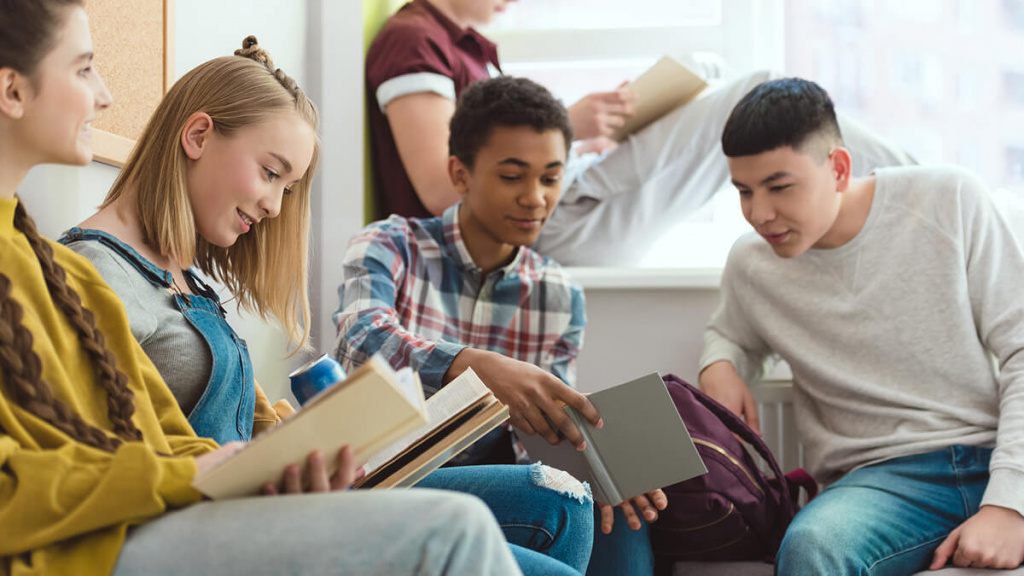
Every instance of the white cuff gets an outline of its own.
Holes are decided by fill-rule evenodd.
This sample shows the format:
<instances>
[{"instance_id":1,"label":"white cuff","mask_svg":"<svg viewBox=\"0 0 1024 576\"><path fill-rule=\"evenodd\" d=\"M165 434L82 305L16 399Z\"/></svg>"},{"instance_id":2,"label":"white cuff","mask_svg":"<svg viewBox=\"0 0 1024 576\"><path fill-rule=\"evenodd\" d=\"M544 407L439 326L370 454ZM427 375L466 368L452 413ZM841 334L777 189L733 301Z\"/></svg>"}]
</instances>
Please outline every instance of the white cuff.
<instances>
[{"instance_id":1,"label":"white cuff","mask_svg":"<svg viewBox=\"0 0 1024 576\"><path fill-rule=\"evenodd\" d=\"M388 80L380 85L376 92L376 98L382 113L386 114L386 107L391 101L402 96L418 93L434 93L454 101L456 100L455 87L454 81L450 78L440 74L428 72L421 72L399 76Z\"/></svg>"}]
</instances>

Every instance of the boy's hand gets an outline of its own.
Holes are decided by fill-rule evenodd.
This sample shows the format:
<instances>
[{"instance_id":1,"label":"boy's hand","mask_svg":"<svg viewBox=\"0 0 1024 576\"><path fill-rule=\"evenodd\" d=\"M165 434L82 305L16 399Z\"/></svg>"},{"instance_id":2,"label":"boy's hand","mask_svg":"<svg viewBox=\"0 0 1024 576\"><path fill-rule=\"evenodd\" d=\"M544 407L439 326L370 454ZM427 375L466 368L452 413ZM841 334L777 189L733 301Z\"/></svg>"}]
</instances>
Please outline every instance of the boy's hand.
<instances>
[{"instance_id":1,"label":"boy's hand","mask_svg":"<svg viewBox=\"0 0 1024 576\"><path fill-rule=\"evenodd\" d=\"M744 419L749 426L759 435L761 435L756 404L754 398L747 385L731 363L727 361L718 361L705 368L699 376L699 388L715 400Z\"/></svg>"},{"instance_id":2,"label":"boy's hand","mask_svg":"<svg viewBox=\"0 0 1024 576\"><path fill-rule=\"evenodd\" d=\"M539 434L553 446L561 440L559 432L577 449L584 449L584 437L563 409L563 405L571 406L596 427L600 428L603 424L596 409L587 398L564 383L553 375L531 364L506 357L498 353L470 348L466 348L457 355L445 376L446 383L471 366L497 398L509 408L511 424L528 435Z\"/></svg>"},{"instance_id":3,"label":"boy's hand","mask_svg":"<svg viewBox=\"0 0 1024 576\"><path fill-rule=\"evenodd\" d=\"M1004 569L1014 569L1024 564L1024 517L1014 510L997 506L986 505L981 507L979 512L955 529L935 551L929 570L937 570L943 567L950 561L957 567L966 567Z\"/></svg>"},{"instance_id":4,"label":"boy's hand","mask_svg":"<svg viewBox=\"0 0 1024 576\"><path fill-rule=\"evenodd\" d=\"M649 493L637 496L623 502L617 506L622 510L630 530L640 530L641 524L637 511L638 510L648 522L655 522L658 518L658 511L663 510L667 507L667 497L660 488ZM614 506L603 503L598 503L601 515L601 530L603 534L610 534L614 524Z\"/></svg>"},{"instance_id":5,"label":"boy's hand","mask_svg":"<svg viewBox=\"0 0 1024 576\"><path fill-rule=\"evenodd\" d=\"M623 83L614 91L589 94L568 108L569 115L577 140L588 140L594 138L610 136L619 127L625 124L625 118L635 114L635 108L636 94L626 87L627 83Z\"/></svg>"},{"instance_id":6,"label":"boy's hand","mask_svg":"<svg viewBox=\"0 0 1024 576\"><path fill-rule=\"evenodd\" d=\"M320 452L315 451L309 455L305 478L299 465L292 464L285 468L280 485L268 482L264 485L262 490L264 495L277 495L283 492L288 494L311 493L347 490L357 480L365 474L363 467L356 465L353 449L349 446L344 446L337 454L337 470L333 475L328 476L326 463Z\"/></svg>"}]
</instances>

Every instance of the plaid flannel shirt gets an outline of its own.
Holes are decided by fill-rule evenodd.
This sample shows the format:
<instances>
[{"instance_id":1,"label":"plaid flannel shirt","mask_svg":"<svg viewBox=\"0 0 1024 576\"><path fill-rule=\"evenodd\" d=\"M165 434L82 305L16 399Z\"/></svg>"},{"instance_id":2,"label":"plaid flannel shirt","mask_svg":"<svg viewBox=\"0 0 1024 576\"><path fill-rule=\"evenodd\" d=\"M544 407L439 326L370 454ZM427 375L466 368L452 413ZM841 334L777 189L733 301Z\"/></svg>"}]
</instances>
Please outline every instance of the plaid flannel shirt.
<instances>
[{"instance_id":1,"label":"plaid flannel shirt","mask_svg":"<svg viewBox=\"0 0 1024 576\"><path fill-rule=\"evenodd\" d=\"M522 246L509 264L482 278L463 241L457 224L458 204L446 210L441 218L409 219L396 216L369 225L351 240L344 262L344 282L339 288L340 307L333 317L339 333L335 355L349 371L379 352L396 369L409 366L418 371L428 396L442 387L442 379L457 354L467 347L494 351L548 370L570 386L575 386L575 361L580 349L586 320L583 291L556 262Z\"/></svg>"}]
</instances>

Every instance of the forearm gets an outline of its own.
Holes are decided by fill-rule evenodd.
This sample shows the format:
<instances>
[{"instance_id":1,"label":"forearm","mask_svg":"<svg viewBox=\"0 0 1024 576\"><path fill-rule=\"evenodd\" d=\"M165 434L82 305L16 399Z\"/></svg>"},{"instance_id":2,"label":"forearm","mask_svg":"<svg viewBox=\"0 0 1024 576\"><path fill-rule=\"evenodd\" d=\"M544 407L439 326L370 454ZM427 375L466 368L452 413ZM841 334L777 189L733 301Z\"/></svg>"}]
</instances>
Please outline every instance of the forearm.
<instances>
[{"instance_id":1,"label":"forearm","mask_svg":"<svg viewBox=\"0 0 1024 576\"><path fill-rule=\"evenodd\" d=\"M141 442L126 443L112 454L72 442L56 450L23 450L10 436L0 436L0 460L3 471L0 475L0 556L20 554L107 527L160 515L170 508L180 507L199 500L201 496L190 485L196 470L194 459L159 456Z\"/></svg>"},{"instance_id":2,"label":"forearm","mask_svg":"<svg viewBox=\"0 0 1024 576\"><path fill-rule=\"evenodd\" d=\"M396 370L409 367L418 372L425 387L434 392L450 380L445 378L454 360L466 347L461 344L438 339L423 338L405 329L394 311L377 310L360 312L355 320L340 339L337 354L345 367L350 370L367 361L371 356L380 355Z\"/></svg>"}]
</instances>

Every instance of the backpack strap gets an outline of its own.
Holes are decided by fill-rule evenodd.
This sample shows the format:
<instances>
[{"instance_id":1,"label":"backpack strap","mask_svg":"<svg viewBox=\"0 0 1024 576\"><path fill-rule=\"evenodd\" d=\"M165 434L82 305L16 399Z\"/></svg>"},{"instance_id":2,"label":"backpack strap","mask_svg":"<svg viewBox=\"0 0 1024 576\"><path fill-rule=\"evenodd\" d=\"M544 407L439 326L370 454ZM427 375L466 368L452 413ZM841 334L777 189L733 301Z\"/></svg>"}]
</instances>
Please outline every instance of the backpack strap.
<instances>
[{"instance_id":1,"label":"backpack strap","mask_svg":"<svg viewBox=\"0 0 1024 576\"><path fill-rule=\"evenodd\" d=\"M744 441L753 446L755 450L769 466L775 477L782 483L786 483L788 479L782 472L773 455L761 437L756 434L751 427L747 424L737 415L692 385L672 374L664 376L665 382L671 382L680 385L690 392L694 397L734 433ZM783 500L782 506L794 515L797 509L789 489L779 490Z\"/></svg>"},{"instance_id":2,"label":"backpack strap","mask_svg":"<svg viewBox=\"0 0 1024 576\"><path fill-rule=\"evenodd\" d=\"M795 503L799 497L799 489L802 488L808 493L808 502L817 496L819 489L818 483L807 471L802 468L798 468L786 474L785 476L789 486L791 497Z\"/></svg>"}]
</instances>

